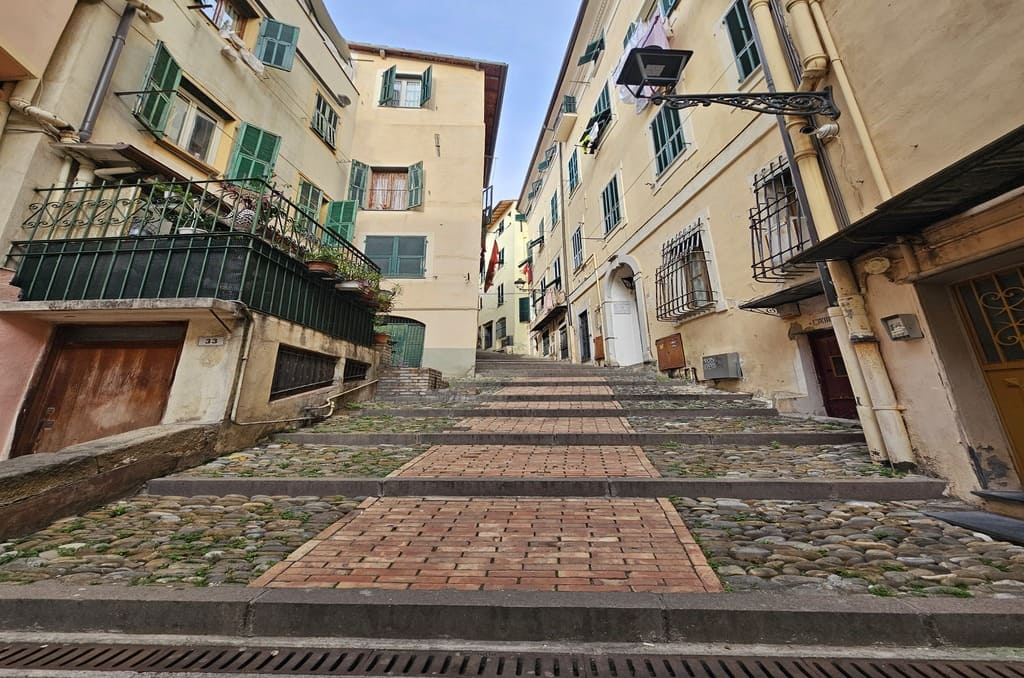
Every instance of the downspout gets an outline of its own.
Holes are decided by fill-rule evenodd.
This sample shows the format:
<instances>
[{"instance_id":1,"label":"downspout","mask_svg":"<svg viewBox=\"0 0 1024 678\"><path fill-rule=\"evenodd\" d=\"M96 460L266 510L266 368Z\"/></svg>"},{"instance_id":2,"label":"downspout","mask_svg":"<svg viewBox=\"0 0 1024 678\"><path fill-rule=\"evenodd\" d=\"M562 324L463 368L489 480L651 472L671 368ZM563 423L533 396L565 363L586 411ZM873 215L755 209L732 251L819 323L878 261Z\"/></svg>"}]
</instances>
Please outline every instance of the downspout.
<instances>
[{"instance_id":1,"label":"downspout","mask_svg":"<svg viewBox=\"0 0 1024 678\"><path fill-rule=\"evenodd\" d=\"M793 25L792 36L801 57L801 72L800 81L797 87L797 91L813 91L818 81L825 77L829 67L829 60L820 42L816 38L814 30L814 24L808 4L808 0L789 0L786 4L786 10L789 14Z\"/></svg>"},{"instance_id":2,"label":"downspout","mask_svg":"<svg viewBox=\"0 0 1024 678\"><path fill-rule=\"evenodd\" d=\"M111 82L133 20L135 15L141 12L142 19L148 23L156 23L163 20L163 16L139 0L129 0L122 13L107 54L80 126L79 137L83 143L91 139L97 118L109 91Z\"/></svg>"},{"instance_id":3,"label":"downspout","mask_svg":"<svg viewBox=\"0 0 1024 678\"><path fill-rule=\"evenodd\" d=\"M849 261L829 261L828 266L846 326L835 333L839 340L848 334L849 342L839 341L844 361L857 360L863 373L866 390L856 394L859 400L866 397L864 407L870 402L890 464L899 469L914 468L916 462L907 430L875 336L865 309L865 305ZM829 237L840 230L833 210L816 152L808 137L799 133L799 128L807 123L799 117L789 117L786 121L787 136L794 142L793 157L803 177L808 208L819 228L819 236ZM795 86L787 68L783 49L774 27L770 0L749 0L753 22L761 38L765 69L773 72L781 89L791 89ZM834 326L840 317L830 313Z\"/></svg>"}]
</instances>

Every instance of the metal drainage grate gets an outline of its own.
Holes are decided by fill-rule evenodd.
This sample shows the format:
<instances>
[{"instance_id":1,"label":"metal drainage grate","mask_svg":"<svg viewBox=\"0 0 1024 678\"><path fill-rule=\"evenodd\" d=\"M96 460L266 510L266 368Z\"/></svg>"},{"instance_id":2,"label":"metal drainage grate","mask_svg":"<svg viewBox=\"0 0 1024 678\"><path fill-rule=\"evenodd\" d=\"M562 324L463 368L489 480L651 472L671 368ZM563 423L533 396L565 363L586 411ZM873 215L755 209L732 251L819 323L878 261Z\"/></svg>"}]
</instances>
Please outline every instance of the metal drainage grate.
<instances>
[{"instance_id":1,"label":"metal drainage grate","mask_svg":"<svg viewBox=\"0 0 1024 678\"><path fill-rule=\"evenodd\" d=\"M608 655L596 656L541 654L412 652L357 649L164 647L132 645L20 643L0 646L0 669L81 671L188 672L299 675L420 676L462 678L762 678L931 678L1024 678L1024 663L980 661L928 661L924 660L679 656L655 655Z\"/></svg>"}]
</instances>

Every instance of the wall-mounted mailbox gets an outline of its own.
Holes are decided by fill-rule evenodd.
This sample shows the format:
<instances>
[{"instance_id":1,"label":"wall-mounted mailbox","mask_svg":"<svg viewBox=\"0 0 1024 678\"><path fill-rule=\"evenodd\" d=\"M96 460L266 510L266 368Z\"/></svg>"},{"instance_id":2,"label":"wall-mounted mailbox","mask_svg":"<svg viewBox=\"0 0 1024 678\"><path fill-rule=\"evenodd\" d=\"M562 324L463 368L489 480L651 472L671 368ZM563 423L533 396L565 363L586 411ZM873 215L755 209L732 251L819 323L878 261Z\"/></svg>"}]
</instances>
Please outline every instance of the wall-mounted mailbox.
<instances>
[{"instance_id":1,"label":"wall-mounted mailbox","mask_svg":"<svg viewBox=\"0 0 1024 678\"><path fill-rule=\"evenodd\" d=\"M890 339L899 341L904 340L919 339L924 337L917 318L915 314L898 314L882 318L882 322Z\"/></svg>"},{"instance_id":2,"label":"wall-mounted mailbox","mask_svg":"<svg viewBox=\"0 0 1024 678\"><path fill-rule=\"evenodd\" d=\"M731 353L702 356L703 380L722 379L737 379L742 378L742 374L739 353L735 352Z\"/></svg>"},{"instance_id":3,"label":"wall-mounted mailbox","mask_svg":"<svg viewBox=\"0 0 1024 678\"><path fill-rule=\"evenodd\" d=\"M664 370L677 369L685 366L685 357L681 337L682 336L678 333L657 340L656 343L659 370Z\"/></svg>"}]
</instances>

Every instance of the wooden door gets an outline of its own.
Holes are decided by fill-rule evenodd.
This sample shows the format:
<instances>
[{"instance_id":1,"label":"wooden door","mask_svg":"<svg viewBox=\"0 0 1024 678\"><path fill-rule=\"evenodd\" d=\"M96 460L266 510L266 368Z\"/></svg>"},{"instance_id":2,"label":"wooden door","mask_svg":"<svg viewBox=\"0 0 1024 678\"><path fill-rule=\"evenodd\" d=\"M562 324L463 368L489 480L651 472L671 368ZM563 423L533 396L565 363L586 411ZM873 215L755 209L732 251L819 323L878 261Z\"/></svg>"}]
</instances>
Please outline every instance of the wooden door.
<instances>
[{"instance_id":1,"label":"wooden door","mask_svg":"<svg viewBox=\"0 0 1024 678\"><path fill-rule=\"evenodd\" d=\"M956 286L956 293L965 322L979 358L983 373L1011 446L1011 450L1018 475L1024 475L1024 265L971 280Z\"/></svg>"},{"instance_id":2,"label":"wooden door","mask_svg":"<svg viewBox=\"0 0 1024 678\"><path fill-rule=\"evenodd\" d=\"M826 413L830 416L849 419L857 419L856 401L840 351L838 341L832 330L807 334L825 406Z\"/></svg>"},{"instance_id":3,"label":"wooden door","mask_svg":"<svg viewBox=\"0 0 1024 678\"><path fill-rule=\"evenodd\" d=\"M183 334L181 326L161 326L156 339L143 328L131 328L130 332L139 332L140 341L123 341L118 331L126 328L76 327L59 329L51 354L29 407L17 445L19 454L54 452L75 444L157 424L162 420L182 343L181 338L165 338L167 328L171 329L171 336Z\"/></svg>"}]
</instances>

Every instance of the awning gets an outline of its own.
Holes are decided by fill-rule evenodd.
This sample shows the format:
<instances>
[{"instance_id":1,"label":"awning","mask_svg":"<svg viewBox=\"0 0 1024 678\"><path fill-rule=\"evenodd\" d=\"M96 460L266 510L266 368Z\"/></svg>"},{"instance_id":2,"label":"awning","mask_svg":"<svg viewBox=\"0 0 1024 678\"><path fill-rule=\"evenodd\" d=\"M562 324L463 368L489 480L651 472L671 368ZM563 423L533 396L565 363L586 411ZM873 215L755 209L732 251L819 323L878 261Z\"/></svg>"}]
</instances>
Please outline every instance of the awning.
<instances>
[{"instance_id":1,"label":"awning","mask_svg":"<svg viewBox=\"0 0 1024 678\"><path fill-rule=\"evenodd\" d=\"M535 332L539 331L564 315L567 307L565 303L560 303L546 309L545 313L537 318L531 326L531 332Z\"/></svg>"},{"instance_id":2,"label":"awning","mask_svg":"<svg viewBox=\"0 0 1024 678\"><path fill-rule=\"evenodd\" d=\"M1024 125L878 206L876 211L838 233L799 253L790 260L794 264L853 258L876 247L892 244L897 237L918 232L925 227L961 213L1024 185Z\"/></svg>"},{"instance_id":3,"label":"awning","mask_svg":"<svg viewBox=\"0 0 1024 678\"><path fill-rule=\"evenodd\" d=\"M750 300L740 304L739 308L747 310L774 308L784 304L793 303L823 294L823 290L820 278L816 278L772 293L767 295Z\"/></svg>"}]
</instances>

